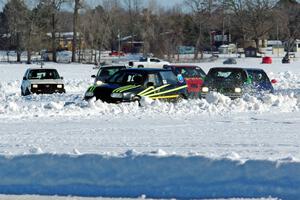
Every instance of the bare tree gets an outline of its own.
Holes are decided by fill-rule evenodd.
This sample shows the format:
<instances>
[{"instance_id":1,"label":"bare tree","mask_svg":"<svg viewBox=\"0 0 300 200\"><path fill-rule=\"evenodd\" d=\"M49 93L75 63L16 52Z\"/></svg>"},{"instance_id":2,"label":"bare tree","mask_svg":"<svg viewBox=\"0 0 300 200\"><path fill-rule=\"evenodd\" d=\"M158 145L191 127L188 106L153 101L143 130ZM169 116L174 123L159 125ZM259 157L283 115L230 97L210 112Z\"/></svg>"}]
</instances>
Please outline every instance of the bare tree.
<instances>
[{"instance_id":1,"label":"bare tree","mask_svg":"<svg viewBox=\"0 0 300 200\"><path fill-rule=\"evenodd\" d=\"M296 1L291 0L291 1L282 0L277 3L275 8L276 16L277 34L278 34L282 35L282 39L287 41L285 42L287 42L286 48L288 53L290 52L295 44L296 39L300 38L300 4Z\"/></svg>"},{"instance_id":2,"label":"bare tree","mask_svg":"<svg viewBox=\"0 0 300 200\"><path fill-rule=\"evenodd\" d=\"M49 31L51 34L51 45L53 61L56 62L57 47L58 27L57 27L59 20L58 16L61 9L61 6L65 3L69 1L67 0L39 0L38 6L37 7L39 11L40 21L41 26L45 27L44 28L44 32L46 33Z\"/></svg>"},{"instance_id":3,"label":"bare tree","mask_svg":"<svg viewBox=\"0 0 300 200\"><path fill-rule=\"evenodd\" d=\"M78 14L80 7L81 9L82 3L85 1L83 0L74 0L74 5L73 22L73 32L72 49L72 62L75 62L76 58L77 41L77 37L78 37L77 33L78 19ZM80 35L79 37L81 37Z\"/></svg>"},{"instance_id":4,"label":"bare tree","mask_svg":"<svg viewBox=\"0 0 300 200\"><path fill-rule=\"evenodd\" d=\"M203 50L206 42L206 38L205 35L210 35L210 28L211 24L207 22L209 22L212 16L212 12L214 11L216 1L210 0L186 0L185 2L187 6L191 9L192 15L192 21L195 27L196 35L195 50L194 59L197 59L199 51L201 52L201 58L203 58Z\"/></svg>"},{"instance_id":5,"label":"bare tree","mask_svg":"<svg viewBox=\"0 0 300 200\"><path fill-rule=\"evenodd\" d=\"M24 41L24 37L26 30L26 18L28 10L26 5L24 1L22 0L10 0L5 6L3 10L3 13L5 17L5 20L7 24L8 32L11 38L12 48L13 46L15 50L16 48L17 56L17 62L21 62L21 54L25 47Z\"/></svg>"},{"instance_id":6,"label":"bare tree","mask_svg":"<svg viewBox=\"0 0 300 200\"><path fill-rule=\"evenodd\" d=\"M274 16L273 8L275 4L275 0L227 0L226 3L230 7L234 14L234 18L233 23L234 21L235 28L239 29L242 35L244 35L244 40L251 39L255 40L256 48L259 48L259 39L265 39L273 28L274 26L273 20Z\"/></svg>"}]
</instances>

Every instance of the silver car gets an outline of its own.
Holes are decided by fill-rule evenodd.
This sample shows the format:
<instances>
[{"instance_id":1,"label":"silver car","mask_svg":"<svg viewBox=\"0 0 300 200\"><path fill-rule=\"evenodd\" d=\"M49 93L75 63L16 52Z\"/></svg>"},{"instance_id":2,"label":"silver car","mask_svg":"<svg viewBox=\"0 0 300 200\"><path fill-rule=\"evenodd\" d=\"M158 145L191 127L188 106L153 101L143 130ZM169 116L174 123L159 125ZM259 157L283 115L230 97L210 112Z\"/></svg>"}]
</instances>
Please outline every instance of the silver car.
<instances>
[{"instance_id":1,"label":"silver car","mask_svg":"<svg viewBox=\"0 0 300 200\"><path fill-rule=\"evenodd\" d=\"M63 81L63 77L60 76L56 69L48 68L31 68L27 69L24 75L21 87L21 92L22 96L29 95L34 93L39 94L44 94L61 93L65 93L64 83Z\"/></svg>"}]
</instances>

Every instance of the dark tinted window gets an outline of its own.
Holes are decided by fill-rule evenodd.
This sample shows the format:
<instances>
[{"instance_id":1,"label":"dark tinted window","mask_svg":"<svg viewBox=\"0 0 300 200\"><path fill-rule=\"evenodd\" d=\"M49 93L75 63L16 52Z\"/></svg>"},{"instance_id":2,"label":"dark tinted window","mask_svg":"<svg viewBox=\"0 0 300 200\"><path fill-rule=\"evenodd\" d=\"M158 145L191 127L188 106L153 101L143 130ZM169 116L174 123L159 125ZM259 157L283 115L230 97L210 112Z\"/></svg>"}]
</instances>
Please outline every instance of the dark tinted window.
<instances>
[{"instance_id":1,"label":"dark tinted window","mask_svg":"<svg viewBox=\"0 0 300 200\"><path fill-rule=\"evenodd\" d=\"M156 73L149 73L147 76L147 80L145 84L146 84L146 87L150 82L151 86L153 83L153 86L158 86L162 85L162 82L158 74Z\"/></svg>"},{"instance_id":2,"label":"dark tinted window","mask_svg":"<svg viewBox=\"0 0 300 200\"><path fill-rule=\"evenodd\" d=\"M58 73L57 70L53 69L33 69L35 70L31 70L28 75L28 79L58 79L60 78Z\"/></svg>"},{"instance_id":3,"label":"dark tinted window","mask_svg":"<svg viewBox=\"0 0 300 200\"><path fill-rule=\"evenodd\" d=\"M246 74L243 69L225 68L215 68L210 70L207 76L209 80L210 79L222 81L227 81L242 82L246 81Z\"/></svg>"},{"instance_id":4,"label":"dark tinted window","mask_svg":"<svg viewBox=\"0 0 300 200\"><path fill-rule=\"evenodd\" d=\"M247 70L249 76L252 80L254 83L269 82L269 80L265 72L260 70Z\"/></svg>"},{"instance_id":5,"label":"dark tinted window","mask_svg":"<svg viewBox=\"0 0 300 200\"><path fill-rule=\"evenodd\" d=\"M177 84L178 82L177 78L173 72L171 71L161 71L160 74L162 79L162 83L165 84Z\"/></svg>"},{"instance_id":6,"label":"dark tinted window","mask_svg":"<svg viewBox=\"0 0 300 200\"><path fill-rule=\"evenodd\" d=\"M139 85L144 84L147 78L145 74L137 72L129 71L122 71L124 70L116 72L113 76L110 77L108 81L109 83L126 84L137 84Z\"/></svg>"},{"instance_id":7,"label":"dark tinted window","mask_svg":"<svg viewBox=\"0 0 300 200\"><path fill-rule=\"evenodd\" d=\"M98 79L101 79L102 78L106 79L111 76L118 71L122 69L125 69L125 67L121 66L119 67L110 67L112 68L108 67L102 68L98 71L97 75Z\"/></svg>"}]
</instances>

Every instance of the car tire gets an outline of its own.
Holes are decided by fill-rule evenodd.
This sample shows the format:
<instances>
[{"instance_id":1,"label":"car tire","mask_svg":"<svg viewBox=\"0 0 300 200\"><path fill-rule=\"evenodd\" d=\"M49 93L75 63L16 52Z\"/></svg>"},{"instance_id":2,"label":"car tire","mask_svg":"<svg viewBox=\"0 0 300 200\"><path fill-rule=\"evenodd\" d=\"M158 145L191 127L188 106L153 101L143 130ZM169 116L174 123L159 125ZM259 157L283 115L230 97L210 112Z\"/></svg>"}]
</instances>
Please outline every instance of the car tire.
<instances>
[{"instance_id":1,"label":"car tire","mask_svg":"<svg viewBox=\"0 0 300 200\"><path fill-rule=\"evenodd\" d=\"M138 65L138 68L144 68L144 66L142 65Z\"/></svg>"},{"instance_id":2,"label":"car tire","mask_svg":"<svg viewBox=\"0 0 300 200\"><path fill-rule=\"evenodd\" d=\"M139 106L141 106L140 99L141 101L141 97L139 96L135 96L134 98L133 96L132 102L138 102Z\"/></svg>"}]
</instances>

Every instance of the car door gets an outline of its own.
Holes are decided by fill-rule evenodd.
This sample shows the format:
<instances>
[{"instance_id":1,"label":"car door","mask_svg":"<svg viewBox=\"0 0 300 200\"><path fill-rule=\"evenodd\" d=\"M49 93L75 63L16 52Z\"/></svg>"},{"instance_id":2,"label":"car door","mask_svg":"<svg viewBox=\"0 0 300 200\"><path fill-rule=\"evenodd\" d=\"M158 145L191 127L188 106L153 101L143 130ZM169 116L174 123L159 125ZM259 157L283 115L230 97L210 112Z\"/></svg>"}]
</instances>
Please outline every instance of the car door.
<instances>
[{"instance_id":1,"label":"car door","mask_svg":"<svg viewBox=\"0 0 300 200\"><path fill-rule=\"evenodd\" d=\"M30 86L30 82L28 78L28 73L29 75L30 70L26 70L26 71L22 79L24 79L22 81L21 88L23 92L25 92L27 88L31 88L28 86Z\"/></svg>"},{"instance_id":2,"label":"car door","mask_svg":"<svg viewBox=\"0 0 300 200\"><path fill-rule=\"evenodd\" d=\"M150 65L153 65L151 66L157 68L161 67L161 64L159 59L154 58L150 58Z\"/></svg>"}]
</instances>

